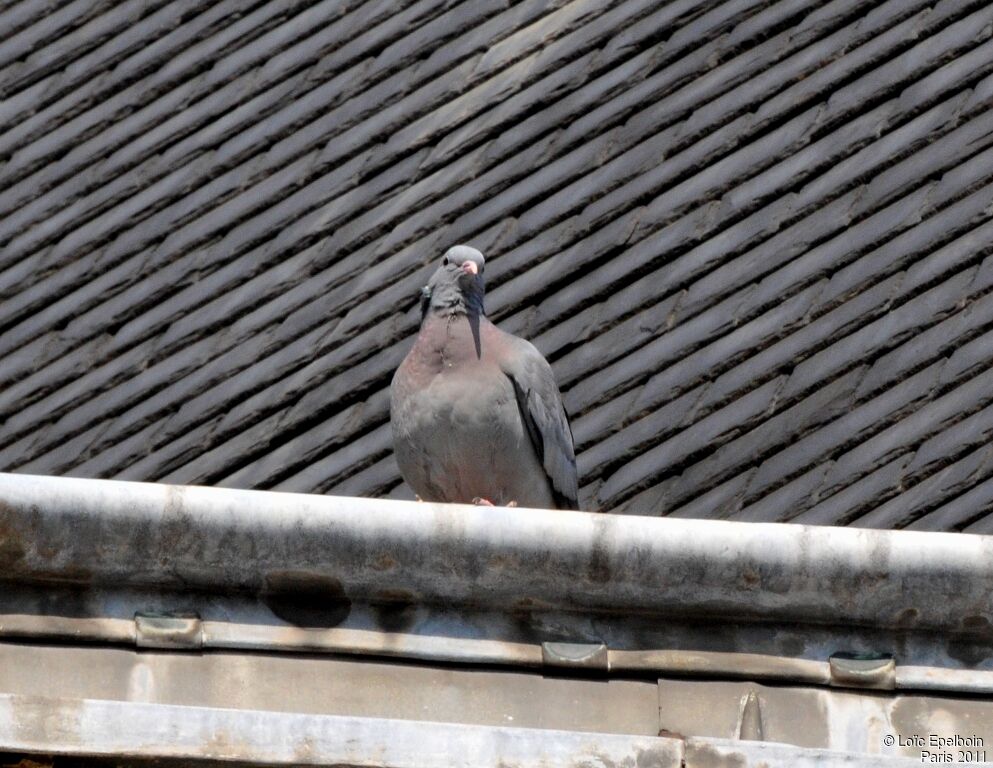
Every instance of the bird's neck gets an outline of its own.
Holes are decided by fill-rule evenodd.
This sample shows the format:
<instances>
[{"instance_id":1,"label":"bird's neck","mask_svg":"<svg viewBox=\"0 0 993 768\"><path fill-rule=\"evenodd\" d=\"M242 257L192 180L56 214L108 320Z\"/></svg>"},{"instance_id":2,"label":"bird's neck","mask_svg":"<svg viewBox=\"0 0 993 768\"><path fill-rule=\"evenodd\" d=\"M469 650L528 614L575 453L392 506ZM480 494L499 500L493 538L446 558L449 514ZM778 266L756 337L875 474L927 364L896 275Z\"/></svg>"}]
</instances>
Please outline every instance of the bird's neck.
<instances>
[{"instance_id":1,"label":"bird's neck","mask_svg":"<svg viewBox=\"0 0 993 768\"><path fill-rule=\"evenodd\" d=\"M476 318L485 314L482 294L472 291L466 292L453 287L446 286L433 292L424 311L425 315L448 317L456 315L465 315Z\"/></svg>"},{"instance_id":2,"label":"bird's neck","mask_svg":"<svg viewBox=\"0 0 993 768\"><path fill-rule=\"evenodd\" d=\"M490 323L484 316L474 312L455 312L449 313L429 312L422 321L416 343L424 349L439 355L439 366L445 362L461 364L481 359L483 350L483 330Z\"/></svg>"}]
</instances>

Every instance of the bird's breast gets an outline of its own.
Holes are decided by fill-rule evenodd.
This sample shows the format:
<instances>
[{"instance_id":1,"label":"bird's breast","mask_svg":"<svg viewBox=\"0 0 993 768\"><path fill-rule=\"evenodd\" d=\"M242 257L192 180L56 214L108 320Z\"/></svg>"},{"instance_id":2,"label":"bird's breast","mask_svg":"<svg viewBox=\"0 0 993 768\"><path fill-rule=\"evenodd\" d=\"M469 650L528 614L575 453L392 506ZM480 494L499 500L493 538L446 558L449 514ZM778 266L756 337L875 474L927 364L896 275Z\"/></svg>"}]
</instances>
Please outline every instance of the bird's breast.
<instances>
[{"instance_id":1,"label":"bird's breast","mask_svg":"<svg viewBox=\"0 0 993 768\"><path fill-rule=\"evenodd\" d=\"M402 475L422 499L465 503L478 496L499 504L514 501L534 506L549 506L553 504L547 482L521 414L514 386L499 364L499 340L485 320L482 328L472 329L468 323L454 328L436 325L425 328L394 378L390 394L395 453Z\"/></svg>"},{"instance_id":2,"label":"bird's breast","mask_svg":"<svg viewBox=\"0 0 993 768\"><path fill-rule=\"evenodd\" d=\"M424 380L422 385L403 393L402 403L398 397L395 405L405 412L412 437L416 437L418 432L430 430L432 439L458 440L465 435L474 440L479 431L488 431L492 439L492 430L506 429L504 408L517 407L512 384L505 376L495 377L488 375L480 364L443 362ZM437 430L439 424L452 432L439 434Z\"/></svg>"},{"instance_id":3,"label":"bird's breast","mask_svg":"<svg viewBox=\"0 0 993 768\"><path fill-rule=\"evenodd\" d=\"M391 405L398 418L394 422L402 425L402 433L396 437L415 446L443 442L450 446L446 453L469 452L475 454L480 451L480 441L490 444L509 438L515 441L523 431L523 424L516 415L517 405L512 383L489 353L491 349L481 343L477 354L477 344L464 315L455 322L434 324L421 334L394 380Z\"/></svg>"}]
</instances>

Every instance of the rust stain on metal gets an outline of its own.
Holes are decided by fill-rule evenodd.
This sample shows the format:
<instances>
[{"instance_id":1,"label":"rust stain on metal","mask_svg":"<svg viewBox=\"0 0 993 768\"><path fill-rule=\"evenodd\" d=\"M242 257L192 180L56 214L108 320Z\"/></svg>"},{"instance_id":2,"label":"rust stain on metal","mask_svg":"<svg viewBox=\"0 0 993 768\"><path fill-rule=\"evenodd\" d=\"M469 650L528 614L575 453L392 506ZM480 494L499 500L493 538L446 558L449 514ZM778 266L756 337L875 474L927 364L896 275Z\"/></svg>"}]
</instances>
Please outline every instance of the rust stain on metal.
<instances>
[{"instance_id":1,"label":"rust stain on metal","mask_svg":"<svg viewBox=\"0 0 993 768\"><path fill-rule=\"evenodd\" d=\"M920 611L916 608L911 607L903 610L898 614L895 622L897 627L904 628L911 628L916 625L920 617Z\"/></svg>"},{"instance_id":2,"label":"rust stain on metal","mask_svg":"<svg viewBox=\"0 0 993 768\"><path fill-rule=\"evenodd\" d=\"M417 595L413 592L409 590L399 589L380 589L373 596L373 602L377 603L398 604L411 604L417 602Z\"/></svg>"},{"instance_id":3,"label":"rust stain on metal","mask_svg":"<svg viewBox=\"0 0 993 768\"><path fill-rule=\"evenodd\" d=\"M488 557L487 562L488 566L492 569L501 569L509 567L516 567L520 564L518 558L502 553L493 553Z\"/></svg>"},{"instance_id":4,"label":"rust stain on metal","mask_svg":"<svg viewBox=\"0 0 993 768\"><path fill-rule=\"evenodd\" d=\"M753 568L747 567L742 573L741 579L744 586L748 589L753 589L761 585L761 576L759 572Z\"/></svg>"},{"instance_id":5,"label":"rust stain on metal","mask_svg":"<svg viewBox=\"0 0 993 768\"><path fill-rule=\"evenodd\" d=\"M0 500L0 563L5 571L9 573L19 563L24 560L27 550L22 542L18 531L11 525L11 521L17 519L17 511L4 502Z\"/></svg>"},{"instance_id":6,"label":"rust stain on metal","mask_svg":"<svg viewBox=\"0 0 993 768\"><path fill-rule=\"evenodd\" d=\"M551 610L555 607L551 602L542 600L534 597L525 596L515 600L510 609L518 616L524 615L528 617L534 612Z\"/></svg>"},{"instance_id":7,"label":"rust stain on metal","mask_svg":"<svg viewBox=\"0 0 993 768\"><path fill-rule=\"evenodd\" d=\"M968 615L962 618L962 627L965 632L987 635L993 634L993 625L988 617L981 615Z\"/></svg>"},{"instance_id":8,"label":"rust stain on metal","mask_svg":"<svg viewBox=\"0 0 993 768\"><path fill-rule=\"evenodd\" d=\"M373 568L379 571L385 571L394 569L398 564L398 562L392 554L383 552L371 562Z\"/></svg>"}]
</instances>

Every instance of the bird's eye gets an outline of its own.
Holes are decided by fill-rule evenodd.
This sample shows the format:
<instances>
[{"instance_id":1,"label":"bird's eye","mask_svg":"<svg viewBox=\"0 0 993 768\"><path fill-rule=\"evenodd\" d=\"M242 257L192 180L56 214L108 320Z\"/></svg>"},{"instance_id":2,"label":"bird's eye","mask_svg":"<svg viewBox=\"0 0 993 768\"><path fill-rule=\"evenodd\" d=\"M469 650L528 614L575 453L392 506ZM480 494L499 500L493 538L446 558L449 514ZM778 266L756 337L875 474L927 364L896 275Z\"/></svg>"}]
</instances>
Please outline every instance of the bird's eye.
<instances>
[{"instance_id":1,"label":"bird's eye","mask_svg":"<svg viewBox=\"0 0 993 768\"><path fill-rule=\"evenodd\" d=\"M444 257L443 260L443 265L446 266L449 264L449 260L448 257Z\"/></svg>"}]
</instances>

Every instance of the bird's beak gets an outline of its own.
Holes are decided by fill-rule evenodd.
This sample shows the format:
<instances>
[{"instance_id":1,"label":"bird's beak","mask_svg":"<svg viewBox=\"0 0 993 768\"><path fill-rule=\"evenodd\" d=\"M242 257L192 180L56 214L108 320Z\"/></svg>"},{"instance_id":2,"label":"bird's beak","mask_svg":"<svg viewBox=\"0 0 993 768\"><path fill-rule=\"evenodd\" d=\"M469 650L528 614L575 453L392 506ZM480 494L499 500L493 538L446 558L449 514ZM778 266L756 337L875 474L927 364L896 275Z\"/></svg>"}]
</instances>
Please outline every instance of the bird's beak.
<instances>
[{"instance_id":1,"label":"bird's beak","mask_svg":"<svg viewBox=\"0 0 993 768\"><path fill-rule=\"evenodd\" d=\"M471 260L468 259L462 263L461 268L464 273L475 276L478 272L478 268L476 264Z\"/></svg>"}]
</instances>

